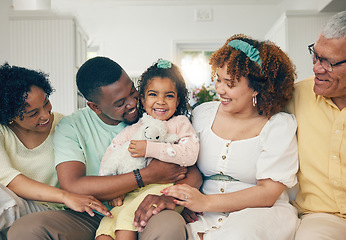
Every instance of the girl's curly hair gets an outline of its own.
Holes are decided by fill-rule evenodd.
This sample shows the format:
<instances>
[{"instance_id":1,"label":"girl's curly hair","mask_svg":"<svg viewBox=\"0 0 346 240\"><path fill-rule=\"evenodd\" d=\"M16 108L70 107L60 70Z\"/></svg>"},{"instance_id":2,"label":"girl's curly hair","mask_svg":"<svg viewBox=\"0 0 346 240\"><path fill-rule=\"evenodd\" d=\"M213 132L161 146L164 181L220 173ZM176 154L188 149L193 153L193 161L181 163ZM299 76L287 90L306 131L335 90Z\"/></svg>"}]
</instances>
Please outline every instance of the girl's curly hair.
<instances>
[{"instance_id":1,"label":"girl's curly hair","mask_svg":"<svg viewBox=\"0 0 346 240\"><path fill-rule=\"evenodd\" d=\"M216 75L217 69L223 66L227 61L227 72L234 81L242 76L249 78L249 87L258 92L257 99L257 103L256 107L259 114L270 117L276 113L282 111L292 96L294 88L294 82L296 78L295 66L287 55L280 48L270 41L259 41L252 39L245 35L241 34L237 34L229 38L223 46L211 55L209 64L211 65L212 71L212 79ZM255 62L254 62L241 51L235 49L228 45L229 42L236 39L238 39L248 43L258 50L262 63L262 67Z\"/></svg>"},{"instance_id":2,"label":"girl's curly hair","mask_svg":"<svg viewBox=\"0 0 346 240\"><path fill-rule=\"evenodd\" d=\"M140 97L144 97L146 88L149 83L152 79L156 77L164 78L168 78L175 84L178 96L179 103L175 112L173 116L182 115L189 116L188 103L189 99L188 92L185 81L181 73L176 65L172 63L170 68L158 68L158 62L163 59L160 59L151 66L140 76L138 81L139 87L138 91ZM139 101L139 111L141 117L145 111L141 101Z\"/></svg>"},{"instance_id":3,"label":"girl's curly hair","mask_svg":"<svg viewBox=\"0 0 346 240\"><path fill-rule=\"evenodd\" d=\"M48 79L48 75L42 72L38 71L31 70L24 68L15 66L11 66L7 63L0 66L0 124L4 125L8 125L10 121L17 117L23 120L23 113L27 105L26 100L32 86L36 86L40 88L49 96L54 90L51 86Z\"/></svg>"}]
</instances>

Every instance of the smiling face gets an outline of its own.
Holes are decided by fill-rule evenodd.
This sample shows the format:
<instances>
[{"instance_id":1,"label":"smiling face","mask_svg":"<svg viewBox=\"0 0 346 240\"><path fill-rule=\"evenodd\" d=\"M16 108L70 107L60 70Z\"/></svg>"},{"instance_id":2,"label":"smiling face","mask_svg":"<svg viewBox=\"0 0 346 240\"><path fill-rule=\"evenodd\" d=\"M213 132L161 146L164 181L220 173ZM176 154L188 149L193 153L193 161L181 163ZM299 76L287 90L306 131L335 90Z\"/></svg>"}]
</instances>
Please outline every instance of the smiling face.
<instances>
[{"instance_id":1,"label":"smiling face","mask_svg":"<svg viewBox=\"0 0 346 240\"><path fill-rule=\"evenodd\" d=\"M221 107L224 112L228 112L234 114L243 114L247 113L252 114L257 111L252 104L252 100L255 95L257 95L256 91L248 86L248 79L245 77L240 77L240 80L231 81L230 76L227 72L227 61L222 67L218 69L217 74L217 79L215 84L215 88L217 93L220 97Z\"/></svg>"},{"instance_id":2,"label":"smiling face","mask_svg":"<svg viewBox=\"0 0 346 240\"><path fill-rule=\"evenodd\" d=\"M23 113L23 119L17 118L13 119L12 127L20 128L26 131L30 131L39 132L45 133L50 131L52 125L53 117L51 113L52 107L50 102L45 92L40 88L36 86L32 86L29 92L27 92L28 96L26 100L27 105Z\"/></svg>"},{"instance_id":3,"label":"smiling face","mask_svg":"<svg viewBox=\"0 0 346 240\"><path fill-rule=\"evenodd\" d=\"M148 115L160 120L167 120L171 118L175 112L177 107L179 103L178 95L175 84L168 78L154 77L153 79L149 80L144 92L144 96L141 96L142 105L144 106L144 109Z\"/></svg>"},{"instance_id":4,"label":"smiling face","mask_svg":"<svg viewBox=\"0 0 346 240\"><path fill-rule=\"evenodd\" d=\"M130 124L136 122L138 119L137 100L138 102L138 93L128 75L123 71L121 76L118 81L106 86L101 87L101 93L98 99L98 103L88 102L88 106L99 116L101 120L107 124L112 125L116 125L123 121Z\"/></svg>"},{"instance_id":5,"label":"smiling face","mask_svg":"<svg viewBox=\"0 0 346 240\"><path fill-rule=\"evenodd\" d=\"M346 102L346 63L341 64L333 67L333 71L329 72L323 69L319 61L318 61L313 65L313 70L315 75L315 79L314 92L319 95L327 97L331 97L336 104L340 100ZM346 38L332 39L327 39L321 35L315 44L314 49L316 53L319 57L327 59L332 64L346 59Z\"/></svg>"}]
</instances>

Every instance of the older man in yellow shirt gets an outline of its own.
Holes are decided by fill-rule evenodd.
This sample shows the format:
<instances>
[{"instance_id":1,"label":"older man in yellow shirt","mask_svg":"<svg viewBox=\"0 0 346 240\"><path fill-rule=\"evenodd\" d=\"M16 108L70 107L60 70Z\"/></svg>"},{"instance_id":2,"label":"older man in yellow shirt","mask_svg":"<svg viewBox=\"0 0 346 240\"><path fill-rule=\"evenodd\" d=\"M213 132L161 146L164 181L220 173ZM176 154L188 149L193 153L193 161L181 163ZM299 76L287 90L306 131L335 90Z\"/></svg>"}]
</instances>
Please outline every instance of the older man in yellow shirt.
<instances>
[{"instance_id":1,"label":"older man in yellow shirt","mask_svg":"<svg viewBox=\"0 0 346 240\"><path fill-rule=\"evenodd\" d=\"M300 240L313 239L330 239L337 240L346 239L346 10L332 17L325 26L315 44L311 44L308 48L313 59L313 65L314 77L296 83L294 96L288 110L296 115L298 126L297 134L298 138L300 169L298 174L299 188L294 204L298 209L301 216L301 224L296 234L296 239Z\"/></svg>"}]
</instances>

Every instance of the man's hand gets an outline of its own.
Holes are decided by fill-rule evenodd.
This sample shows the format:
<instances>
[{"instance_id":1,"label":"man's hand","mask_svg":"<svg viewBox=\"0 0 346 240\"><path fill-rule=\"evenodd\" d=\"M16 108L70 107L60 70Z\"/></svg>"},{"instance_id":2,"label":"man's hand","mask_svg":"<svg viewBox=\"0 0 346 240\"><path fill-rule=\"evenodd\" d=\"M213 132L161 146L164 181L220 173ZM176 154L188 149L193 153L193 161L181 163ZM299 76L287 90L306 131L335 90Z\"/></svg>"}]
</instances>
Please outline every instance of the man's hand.
<instances>
[{"instance_id":1,"label":"man's hand","mask_svg":"<svg viewBox=\"0 0 346 240\"><path fill-rule=\"evenodd\" d=\"M125 195L122 195L112 200L108 201L108 205L114 207L121 206L123 205L123 201L125 197Z\"/></svg>"},{"instance_id":2,"label":"man's hand","mask_svg":"<svg viewBox=\"0 0 346 240\"><path fill-rule=\"evenodd\" d=\"M167 163L163 162L153 159L146 168L140 170L140 172L142 176L143 181L145 185L150 184L162 184L171 183L175 182L184 178L187 172L187 168L171 163Z\"/></svg>"},{"instance_id":3,"label":"man's hand","mask_svg":"<svg viewBox=\"0 0 346 240\"><path fill-rule=\"evenodd\" d=\"M180 167L174 164L164 163L160 161L156 160L152 160L146 169L149 169L150 171L160 171L156 175L158 178L157 182L150 182L153 183L168 183L163 181L162 179L172 179L172 177L166 173L172 171L173 176L180 171L177 177L184 180L179 181L182 183L185 182L190 184L195 187L200 187L202 180L201 175L197 167L193 166L188 168L188 174L186 168ZM174 202L174 198L167 196L148 195L142 202L135 213L134 225L137 227L139 232L143 231L144 228L151 217L153 215L157 214L161 211L167 209L174 209L176 205ZM196 219L196 217L191 214L191 218ZM183 178L187 175L185 179ZM153 176L152 172L148 172L151 173Z\"/></svg>"},{"instance_id":4,"label":"man's hand","mask_svg":"<svg viewBox=\"0 0 346 240\"><path fill-rule=\"evenodd\" d=\"M138 232L142 232L147 223L147 221L152 217L150 216L155 215L162 211L162 210L167 209L173 210L174 209L176 205L173 201L172 197L165 196L163 195L159 196L155 195L147 195L143 201L141 203L135 213L134 224L137 228Z\"/></svg>"},{"instance_id":5,"label":"man's hand","mask_svg":"<svg viewBox=\"0 0 346 240\"><path fill-rule=\"evenodd\" d=\"M198 213L192 211L186 208L185 207L181 214L185 220L187 224L188 223L191 223L197 221L198 221L198 219L197 214L199 215L203 215L203 213Z\"/></svg>"},{"instance_id":6,"label":"man's hand","mask_svg":"<svg viewBox=\"0 0 346 240\"><path fill-rule=\"evenodd\" d=\"M130 153L132 157L137 158L141 157L145 157L146 152L147 142L146 140L131 140L129 145L128 150Z\"/></svg>"}]
</instances>

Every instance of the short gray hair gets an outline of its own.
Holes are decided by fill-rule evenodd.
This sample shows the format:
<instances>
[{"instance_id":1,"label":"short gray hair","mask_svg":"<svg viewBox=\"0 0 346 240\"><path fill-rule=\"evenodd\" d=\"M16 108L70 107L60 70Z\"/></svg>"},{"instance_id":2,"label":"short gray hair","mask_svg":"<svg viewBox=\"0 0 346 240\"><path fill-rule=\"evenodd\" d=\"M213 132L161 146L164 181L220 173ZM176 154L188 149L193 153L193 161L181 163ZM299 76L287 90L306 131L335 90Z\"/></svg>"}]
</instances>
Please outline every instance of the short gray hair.
<instances>
[{"instance_id":1,"label":"short gray hair","mask_svg":"<svg viewBox=\"0 0 346 240\"><path fill-rule=\"evenodd\" d=\"M330 18L323 28L321 32L321 35L328 39L339 38L346 37L346 11L342 11L335 15Z\"/></svg>"}]
</instances>

